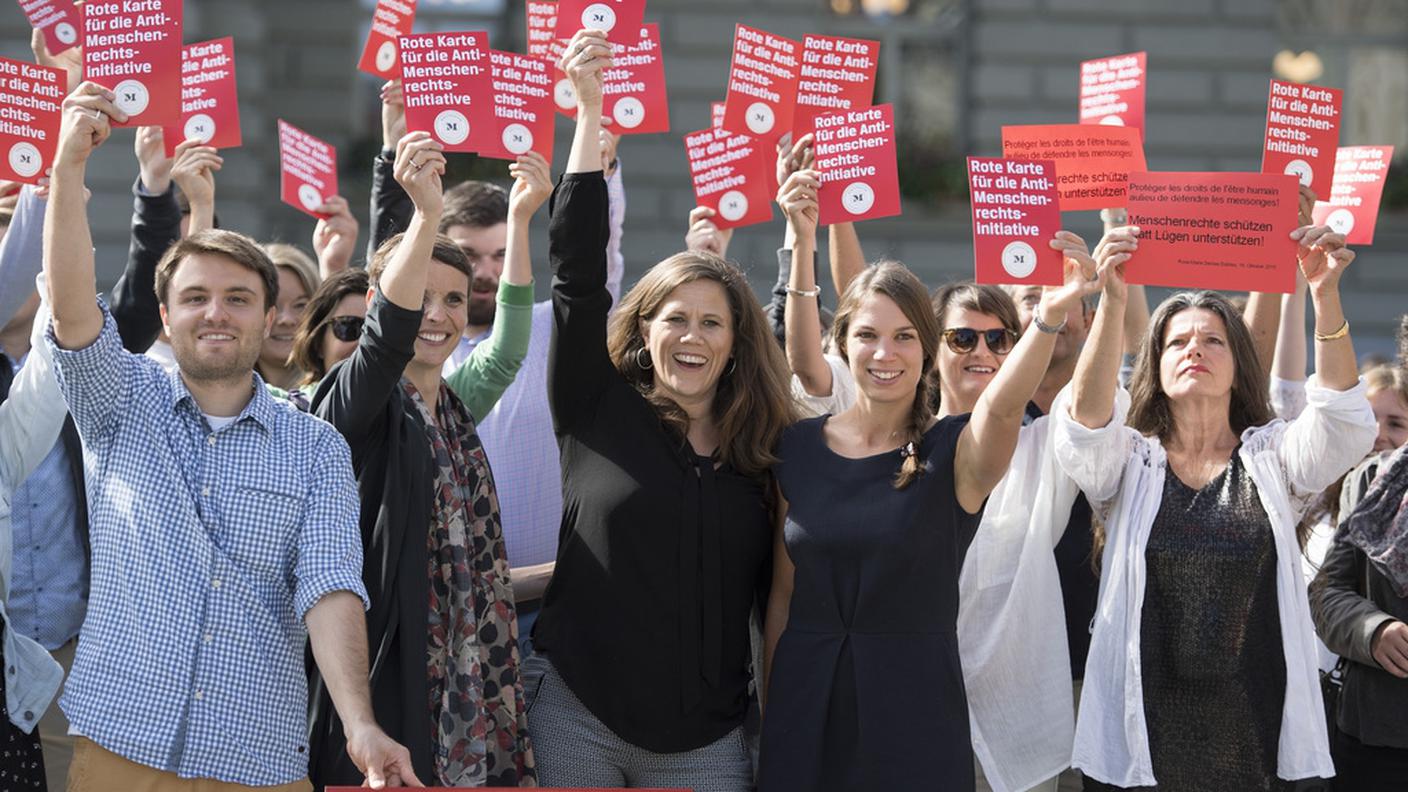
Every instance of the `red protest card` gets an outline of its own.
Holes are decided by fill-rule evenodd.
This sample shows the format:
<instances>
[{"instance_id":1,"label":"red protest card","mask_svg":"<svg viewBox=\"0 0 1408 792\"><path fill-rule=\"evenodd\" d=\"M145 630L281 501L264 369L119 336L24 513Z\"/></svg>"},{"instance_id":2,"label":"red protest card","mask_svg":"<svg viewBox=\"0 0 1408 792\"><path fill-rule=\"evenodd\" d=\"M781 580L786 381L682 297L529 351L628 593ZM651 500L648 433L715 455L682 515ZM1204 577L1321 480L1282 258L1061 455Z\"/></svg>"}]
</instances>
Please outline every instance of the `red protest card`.
<instances>
[{"instance_id":1,"label":"red protest card","mask_svg":"<svg viewBox=\"0 0 1408 792\"><path fill-rule=\"evenodd\" d=\"M180 123L163 129L163 139L168 157L173 156L177 145L184 140L196 139L216 148L240 147L242 140L239 117L233 39L226 37L184 47L182 59L182 95Z\"/></svg>"},{"instance_id":2,"label":"red protest card","mask_svg":"<svg viewBox=\"0 0 1408 792\"><path fill-rule=\"evenodd\" d=\"M556 61L565 49L565 40L557 37L556 30L557 11L558 3L554 0L527 0L525 5L526 27L526 53L531 56L545 58Z\"/></svg>"},{"instance_id":3,"label":"red protest card","mask_svg":"<svg viewBox=\"0 0 1408 792\"><path fill-rule=\"evenodd\" d=\"M1316 225L1329 225L1335 232L1345 235L1348 244L1368 245L1372 243L1377 216L1388 169L1393 156L1394 146L1354 146L1338 148L1333 183L1328 201L1317 201L1313 210L1313 220Z\"/></svg>"},{"instance_id":4,"label":"red protest card","mask_svg":"<svg viewBox=\"0 0 1408 792\"><path fill-rule=\"evenodd\" d=\"M493 101L487 33L481 31L403 35L399 40L402 83L408 131L427 131L445 146L446 151L475 152L487 141L493 118Z\"/></svg>"},{"instance_id":5,"label":"red protest card","mask_svg":"<svg viewBox=\"0 0 1408 792\"><path fill-rule=\"evenodd\" d=\"M79 29L82 24L79 10L72 0L19 0L19 5L33 28L42 32L49 54L58 54L78 44Z\"/></svg>"},{"instance_id":6,"label":"red protest card","mask_svg":"<svg viewBox=\"0 0 1408 792\"><path fill-rule=\"evenodd\" d=\"M360 71L388 80L399 78L400 59L398 50L400 37L412 33L418 0L378 0L373 16L371 28L358 67Z\"/></svg>"},{"instance_id":7,"label":"red protest card","mask_svg":"<svg viewBox=\"0 0 1408 792\"><path fill-rule=\"evenodd\" d=\"M771 196L766 176L770 164L767 149L756 140L743 135L735 135L719 128L711 128L686 135L685 143L697 205L711 208L718 212L712 220L721 230L766 222L772 219Z\"/></svg>"},{"instance_id":8,"label":"red protest card","mask_svg":"<svg viewBox=\"0 0 1408 792\"><path fill-rule=\"evenodd\" d=\"M607 129L618 134L649 134L669 131L668 101L658 26L654 22L641 26L639 40L631 46L613 45L613 67L603 75L603 122Z\"/></svg>"},{"instance_id":9,"label":"red protest card","mask_svg":"<svg viewBox=\"0 0 1408 792\"><path fill-rule=\"evenodd\" d=\"M1146 170L1144 153L1139 131L1131 127L1068 124L1058 125L1005 126L1002 130L1004 158L1055 160L1062 211L1070 211L1122 207L1126 203L1128 173Z\"/></svg>"},{"instance_id":10,"label":"red protest card","mask_svg":"<svg viewBox=\"0 0 1408 792\"><path fill-rule=\"evenodd\" d=\"M1052 161L967 157L975 257L975 281L983 284L1063 285L1062 254L1048 245L1061 226L1060 207L1056 179L1056 164Z\"/></svg>"},{"instance_id":11,"label":"red protest card","mask_svg":"<svg viewBox=\"0 0 1408 792\"><path fill-rule=\"evenodd\" d=\"M822 185L818 192L820 226L898 215L901 211L892 105L885 104L866 109L820 116L815 119L814 168L818 171Z\"/></svg>"},{"instance_id":12,"label":"red protest card","mask_svg":"<svg viewBox=\"0 0 1408 792\"><path fill-rule=\"evenodd\" d=\"M1096 124L1133 127L1139 130L1142 139L1144 132L1147 57L1145 51L1085 61L1080 66L1079 119L1080 124Z\"/></svg>"},{"instance_id":13,"label":"red protest card","mask_svg":"<svg viewBox=\"0 0 1408 792\"><path fill-rule=\"evenodd\" d=\"M66 93L66 72L22 61L0 58L0 131L0 152L4 153L0 163L0 179L36 184L54 159L61 120L61 105Z\"/></svg>"},{"instance_id":14,"label":"red protest card","mask_svg":"<svg viewBox=\"0 0 1408 792\"><path fill-rule=\"evenodd\" d=\"M83 78L113 90L117 107L128 114L129 121L114 126L164 126L179 123L181 106L182 0L137 0L109 1L91 0L84 4Z\"/></svg>"},{"instance_id":15,"label":"red protest card","mask_svg":"<svg viewBox=\"0 0 1408 792\"><path fill-rule=\"evenodd\" d=\"M803 41L796 105L791 126L794 140L812 131L814 118L821 114L869 107L872 103L880 45L879 41L822 36L807 34Z\"/></svg>"},{"instance_id":16,"label":"red protest card","mask_svg":"<svg viewBox=\"0 0 1408 792\"><path fill-rule=\"evenodd\" d=\"M520 54L490 50L493 99L493 113L489 132L480 139L478 153L487 157L512 160L529 151L538 151L549 163L552 159L555 116L553 112L553 67L547 60Z\"/></svg>"},{"instance_id":17,"label":"red protest card","mask_svg":"<svg viewBox=\"0 0 1408 792\"><path fill-rule=\"evenodd\" d=\"M754 135L774 141L790 131L797 97L800 66L801 46L798 42L739 24L736 28L725 105L724 128L737 133Z\"/></svg>"},{"instance_id":18,"label":"red protest card","mask_svg":"<svg viewBox=\"0 0 1408 792\"><path fill-rule=\"evenodd\" d=\"M710 102L711 116L711 129L722 129L725 106L723 102Z\"/></svg>"},{"instance_id":19,"label":"red protest card","mask_svg":"<svg viewBox=\"0 0 1408 792\"><path fill-rule=\"evenodd\" d=\"M1272 79L1270 83L1265 138L1261 171L1265 173L1288 173L1296 176L1302 184L1308 186L1320 197L1328 195L1331 189L1341 121L1342 90L1280 81Z\"/></svg>"},{"instance_id":20,"label":"red protest card","mask_svg":"<svg viewBox=\"0 0 1408 792\"><path fill-rule=\"evenodd\" d=\"M316 208L338 192L335 148L327 143L280 119L279 130L281 177L281 197L284 202L315 217L324 218L329 215L315 212Z\"/></svg>"},{"instance_id":21,"label":"red protest card","mask_svg":"<svg viewBox=\"0 0 1408 792\"><path fill-rule=\"evenodd\" d=\"M1289 237L1298 221L1298 191L1295 177L1283 173L1130 173L1127 204L1129 225L1140 227L1139 248L1126 266L1127 280L1132 284L1204 289L1290 293L1294 288L1297 265L1296 242Z\"/></svg>"},{"instance_id":22,"label":"red protest card","mask_svg":"<svg viewBox=\"0 0 1408 792\"><path fill-rule=\"evenodd\" d=\"M582 29L592 29L605 31L608 41L628 45L636 44L637 32L644 22L645 0L559 0L555 27L557 38L569 39Z\"/></svg>"}]
</instances>

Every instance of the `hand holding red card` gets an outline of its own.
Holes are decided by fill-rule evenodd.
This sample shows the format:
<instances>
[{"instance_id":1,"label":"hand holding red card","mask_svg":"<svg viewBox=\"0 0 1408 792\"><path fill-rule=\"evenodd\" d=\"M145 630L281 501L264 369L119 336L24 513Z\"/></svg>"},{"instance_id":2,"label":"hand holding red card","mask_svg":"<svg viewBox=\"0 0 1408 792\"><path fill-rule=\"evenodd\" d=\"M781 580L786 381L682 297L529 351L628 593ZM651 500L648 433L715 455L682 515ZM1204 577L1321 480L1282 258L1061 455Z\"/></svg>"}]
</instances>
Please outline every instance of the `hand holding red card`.
<instances>
[{"instance_id":1,"label":"hand holding red card","mask_svg":"<svg viewBox=\"0 0 1408 792\"><path fill-rule=\"evenodd\" d=\"M552 93L554 73L552 64L544 59L513 53L490 50L493 96L493 115L489 132L482 137L478 150L482 156L511 160L530 151L536 151L550 162L552 158L555 120Z\"/></svg>"},{"instance_id":2,"label":"hand holding red card","mask_svg":"<svg viewBox=\"0 0 1408 792\"><path fill-rule=\"evenodd\" d=\"M1133 127L1139 130L1142 139L1144 132L1147 53L1139 52L1081 62L1080 70L1079 119L1080 124L1095 124Z\"/></svg>"},{"instance_id":3,"label":"hand holding red card","mask_svg":"<svg viewBox=\"0 0 1408 792\"><path fill-rule=\"evenodd\" d=\"M983 284L1063 285L1063 262L1061 252L1052 248L1049 243L1061 226L1059 197L1056 184L1056 164L1051 161L968 157L968 166L975 258L975 281Z\"/></svg>"},{"instance_id":4,"label":"hand holding red card","mask_svg":"<svg viewBox=\"0 0 1408 792\"><path fill-rule=\"evenodd\" d=\"M331 215L314 211L338 192L335 148L321 140L284 121L279 119L281 179L281 197L284 202L310 215L322 219Z\"/></svg>"},{"instance_id":5,"label":"hand holding red card","mask_svg":"<svg viewBox=\"0 0 1408 792\"><path fill-rule=\"evenodd\" d=\"M738 134L747 134L774 141L791 130L800 73L801 46L798 42L739 24L736 28L725 105L724 128Z\"/></svg>"},{"instance_id":6,"label":"hand holding red card","mask_svg":"<svg viewBox=\"0 0 1408 792\"><path fill-rule=\"evenodd\" d=\"M401 63L399 55L399 38L412 33L418 0L378 0L373 16L372 26L358 66L360 71L388 80L398 78Z\"/></svg>"},{"instance_id":7,"label":"hand holding red card","mask_svg":"<svg viewBox=\"0 0 1408 792\"><path fill-rule=\"evenodd\" d=\"M721 230L770 221L772 217L768 171L771 160L770 148L755 139L712 128L686 135L685 143L697 205L712 208L717 212L712 221Z\"/></svg>"},{"instance_id":8,"label":"hand holding red card","mask_svg":"<svg viewBox=\"0 0 1408 792\"><path fill-rule=\"evenodd\" d=\"M804 36L796 104L791 128L794 140L812 131L815 117L822 114L869 107L872 103L880 45L878 41L809 35Z\"/></svg>"},{"instance_id":9,"label":"hand holding red card","mask_svg":"<svg viewBox=\"0 0 1408 792\"><path fill-rule=\"evenodd\" d=\"M898 215L901 211L892 105L878 105L871 108L818 117L815 122L815 167L821 178L822 185L818 193L820 226Z\"/></svg>"},{"instance_id":10,"label":"hand holding red card","mask_svg":"<svg viewBox=\"0 0 1408 792\"><path fill-rule=\"evenodd\" d=\"M180 123L162 130L167 157L174 156L176 146L184 140L195 139L215 148L239 147L242 142L239 115L233 40L227 37L184 47L182 61L182 95Z\"/></svg>"},{"instance_id":11,"label":"hand holding red card","mask_svg":"<svg viewBox=\"0 0 1408 792\"><path fill-rule=\"evenodd\" d=\"M0 112L0 179L36 184L54 159L61 120L61 107L66 91L66 74L60 70L0 57Z\"/></svg>"},{"instance_id":12,"label":"hand holding red card","mask_svg":"<svg viewBox=\"0 0 1408 792\"><path fill-rule=\"evenodd\" d=\"M608 41L628 45L636 44L637 34L644 20L645 0L559 0L556 22L556 36L561 39L570 39L578 30L587 29L600 30L606 33Z\"/></svg>"},{"instance_id":13,"label":"hand holding red card","mask_svg":"<svg viewBox=\"0 0 1408 792\"><path fill-rule=\"evenodd\" d=\"M631 46L613 45L613 67L603 73L603 122L610 131L620 135L657 133L669 131L668 101L658 25L649 23L641 27L639 40Z\"/></svg>"},{"instance_id":14,"label":"hand holding red card","mask_svg":"<svg viewBox=\"0 0 1408 792\"><path fill-rule=\"evenodd\" d=\"M1069 211L1123 207L1126 201L1129 173L1147 169L1139 130L1127 126L1057 125L1005 126L1002 131L1004 157L1011 159L1055 160L1062 211Z\"/></svg>"},{"instance_id":15,"label":"hand holding red card","mask_svg":"<svg viewBox=\"0 0 1408 792\"><path fill-rule=\"evenodd\" d=\"M79 43L79 31L82 25L80 11L72 0L20 0L20 5L32 27L43 34L48 52L53 56L63 52Z\"/></svg>"},{"instance_id":16,"label":"hand holding red card","mask_svg":"<svg viewBox=\"0 0 1408 792\"><path fill-rule=\"evenodd\" d=\"M451 152L477 152L493 126L491 67L486 33L479 31L404 36L399 40L401 52L401 78L406 111L407 131L428 131Z\"/></svg>"},{"instance_id":17,"label":"hand holding red card","mask_svg":"<svg viewBox=\"0 0 1408 792\"><path fill-rule=\"evenodd\" d=\"M84 79L111 89L116 95L115 105L128 115L128 121L114 126L165 126L179 123L181 109L182 0L144 0L140 3L128 3L117 0L91 0L84 4Z\"/></svg>"},{"instance_id":18,"label":"hand holding red card","mask_svg":"<svg viewBox=\"0 0 1408 792\"><path fill-rule=\"evenodd\" d=\"M1316 225L1327 225L1337 233L1345 235L1347 243L1353 245L1367 245L1373 242L1377 216L1388 169L1393 157L1394 146L1356 146L1338 148L1333 182L1328 201L1317 201L1313 210L1313 220Z\"/></svg>"},{"instance_id":19,"label":"hand holding red card","mask_svg":"<svg viewBox=\"0 0 1408 792\"><path fill-rule=\"evenodd\" d=\"M1271 80L1268 101L1267 119L1261 171L1265 173L1288 173L1296 176L1302 184L1308 186L1319 196L1327 196L1331 189L1341 122L1342 90Z\"/></svg>"}]
</instances>

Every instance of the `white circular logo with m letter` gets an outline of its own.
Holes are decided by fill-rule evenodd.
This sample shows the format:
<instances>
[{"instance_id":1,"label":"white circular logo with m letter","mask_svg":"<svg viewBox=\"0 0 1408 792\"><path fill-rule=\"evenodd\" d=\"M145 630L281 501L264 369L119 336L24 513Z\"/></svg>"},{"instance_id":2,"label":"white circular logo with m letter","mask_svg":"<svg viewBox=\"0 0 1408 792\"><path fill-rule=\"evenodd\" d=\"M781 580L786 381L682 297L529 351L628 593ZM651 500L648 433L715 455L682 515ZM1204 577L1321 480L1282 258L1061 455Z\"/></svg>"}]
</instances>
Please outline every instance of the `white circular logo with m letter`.
<instances>
[{"instance_id":1,"label":"white circular logo with m letter","mask_svg":"<svg viewBox=\"0 0 1408 792\"><path fill-rule=\"evenodd\" d=\"M614 27L617 20L614 10L608 5L604 3L593 3L584 10L581 17L582 27L586 29L595 29L610 32Z\"/></svg>"},{"instance_id":2,"label":"white circular logo with m letter","mask_svg":"<svg viewBox=\"0 0 1408 792\"><path fill-rule=\"evenodd\" d=\"M115 105L129 116L138 116L147 109L150 97L148 90L144 84L134 79L129 79L118 83L114 90L116 97Z\"/></svg>"},{"instance_id":3,"label":"white circular logo with m letter","mask_svg":"<svg viewBox=\"0 0 1408 792\"><path fill-rule=\"evenodd\" d=\"M216 126L214 119L206 114L200 113L191 117L186 123L183 130L185 139L194 139L203 144L208 142L214 137Z\"/></svg>"},{"instance_id":4,"label":"white circular logo with m letter","mask_svg":"<svg viewBox=\"0 0 1408 792\"><path fill-rule=\"evenodd\" d=\"M310 184L305 183L298 188L298 197L302 205L307 209L311 211L323 204L323 199L321 193L317 188Z\"/></svg>"},{"instance_id":5,"label":"white circular logo with m letter","mask_svg":"<svg viewBox=\"0 0 1408 792\"><path fill-rule=\"evenodd\" d=\"M1025 241L1013 241L1004 248L1001 255L1001 262L1004 269L1012 277L1022 279L1028 277L1035 271L1037 260L1035 249Z\"/></svg>"},{"instance_id":6,"label":"white circular logo with m letter","mask_svg":"<svg viewBox=\"0 0 1408 792\"><path fill-rule=\"evenodd\" d=\"M1347 235L1354 228L1355 222L1355 217L1353 213L1347 209L1341 208L1333 211L1326 218L1326 225L1330 227L1334 232L1343 235Z\"/></svg>"},{"instance_id":7,"label":"white circular logo with m letter","mask_svg":"<svg viewBox=\"0 0 1408 792\"><path fill-rule=\"evenodd\" d=\"M873 207L875 200L875 192L869 185L863 182L854 182L846 187L842 194L842 206L849 214L858 215L866 213Z\"/></svg>"},{"instance_id":8,"label":"white circular logo with m letter","mask_svg":"<svg viewBox=\"0 0 1408 792\"><path fill-rule=\"evenodd\" d=\"M1283 173L1296 176L1302 186L1310 186L1313 181L1313 167L1305 160L1301 159L1297 159L1287 163Z\"/></svg>"},{"instance_id":9,"label":"white circular logo with m letter","mask_svg":"<svg viewBox=\"0 0 1408 792\"><path fill-rule=\"evenodd\" d=\"M718 212L724 219L731 222L739 220L746 215L749 207L748 199L741 191L731 190L723 195L719 201Z\"/></svg>"},{"instance_id":10,"label":"white circular logo with m letter","mask_svg":"<svg viewBox=\"0 0 1408 792\"><path fill-rule=\"evenodd\" d=\"M14 144L8 152L8 162L12 170L18 175L25 178L33 177L39 173L42 167L42 159L39 151L35 146L27 142L22 141Z\"/></svg>"},{"instance_id":11,"label":"white circular logo with m letter","mask_svg":"<svg viewBox=\"0 0 1408 792\"><path fill-rule=\"evenodd\" d=\"M449 109L439 113L434 120L434 128L436 136L447 145L457 145L463 143L468 137L470 133L470 126L468 120L464 114L456 110Z\"/></svg>"},{"instance_id":12,"label":"white circular logo with m letter","mask_svg":"<svg viewBox=\"0 0 1408 792\"><path fill-rule=\"evenodd\" d=\"M384 41L378 49L375 56L375 63L378 70L382 72L389 72L395 65L397 61L397 50L396 43L391 41Z\"/></svg>"}]
</instances>

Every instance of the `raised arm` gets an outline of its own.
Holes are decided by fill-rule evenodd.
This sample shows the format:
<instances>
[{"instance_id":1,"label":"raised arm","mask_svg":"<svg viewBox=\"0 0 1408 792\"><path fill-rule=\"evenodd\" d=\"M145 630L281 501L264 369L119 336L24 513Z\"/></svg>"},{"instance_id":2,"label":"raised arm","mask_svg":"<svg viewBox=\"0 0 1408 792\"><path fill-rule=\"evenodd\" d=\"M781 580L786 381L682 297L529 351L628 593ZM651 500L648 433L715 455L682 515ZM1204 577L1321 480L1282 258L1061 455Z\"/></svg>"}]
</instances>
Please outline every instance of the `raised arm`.
<instances>
[{"instance_id":1,"label":"raised arm","mask_svg":"<svg viewBox=\"0 0 1408 792\"><path fill-rule=\"evenodd\" d=\"M815 281L814 257L818 214L817 191L820 186L819 174L812 170L799 170L790 175L779 191L777 200L785 215L792 240L792 263L786 292L785 311L786 334L785 349L789 365L807 393L813 396L829 396L833 386L831 369L823 355L819 306L819 289Z\"/></svg>"},{"instance_id":2,"label":"raised arm","mask_svg":"<svg viewBox=\"0 0 1408 792\"><path fill-rule=\"evenodd\" d=\"M1150 311L1145 287L1141 285L1125 285L1127 294L1123 327L1123 337L1124 353L1131 356L1137 354L1142 337L1149 324L1150 318ZM1127 210L1121 207L1103 209L1100 213L1104 236L1117 229L1127 225Z\"/></svg>"},{"instance_id":3,"label":"raised arm","mask_svg":"<svg viewBox=\"0 0 1408 792\"><path fill-rule=\"evenodd\" d=\"M1358 368L1348 324L1340 301L1339 284L1342 274L1355 257L1355 252L1346 247L1344 236L1332 232L1328 227L1303 226L1291 234L1299 243L1298 256L1300 269L1306 281L1310 299L1315 311L1315 349L1317 378L1321 386L1341 391L1354 387L1358 380Z\"/></svg>"},{"instance_id":4,"label":"raised arm","mask_svg":"<svg viewBox=\"0 0 1408 792\"><path fill-rule=\"evenodd\" d=\"M1274 356L1270 392L1272 406L1276 416L1289 421L1294 418L1304 409L1308 351L1305 327L1305 320L1307 300L1307 286L1303 274L1298 269L1296 289L1291 293L1282 296L1282 306Z\"/></svg>"},{"instance_id":5,"label":"raised arm","mask_svg":"<svg viewBox=\"0 0 1408 792\"><path fill-rule=\"evenodd\" d=\"M317 221L313 234L312 244L319 263L320 276L323 280L349 268L359 234L360 227L345 198L341 196L333 196L316 211L329 215Z\"/></svg>"},{"instance_id":6,"label":"raised arm","mask_svg":"<svg viewBox=\"0 0 1408 792\"><path fill-rule=\"evenodd\" d=\"M787 221L784 225L784 241L777 253L778 261L778 277L770 299L764 310L774 336L785 347L787 334L786 318L797 233L791 223ZM779 141L775 175L779 190L777 198L781 207L782 188L794 173L804 169L810 169L813 162L811 135L806 135L794 144L785 136ZM811 279L815 282L816 254L816 245L813 237L810 265L812 269ZM820 296L818 292L817 298L819 307Z\"/></svg>"},{"instance_id":7,"label":"raised arm","mask_svg":"<svg viewBox=\"0 0 1408 792\"><path fill-rule=\"evenodd\" d=\"M1079 358L1073 380L1073 392L1070 411L1073 418L1086 428L1095 429L1107 426L1112 416L1123 348L1124 317L1128 294L1123 268L1137 249L1139 228L1123 227L1106 234L1095 251L1095 258L1105 285L1091 331Z\"/></svg>"},{"instance_id":8,"label":"raised arm","mask_svg":"<svg viewBox=\"0 0 1408 792\"><path fill-rule=\"evenodd\" d=\"M413 210L412 202L395 177L395 162L398 143L406 131L404 100L400 80L391 80L381 88L383 144L382 152L374 158L369 213L369 239L366 257L368 261L384 241L405 230Z\"/></svg>"},{"instance_id":9,"label":"raised arm","mask_svg":"<svg viewBox=\"0 0 1408 792\"><path fill-rule=\"evenodd\" d=\"M854 223L834 223L828 227L830 268L833 285L838 299L844 294L851 281L863 271L867 264Z\"/></svg>"},{"instance_id":10,"label":"raised arm","mask_svg":"<svg viewBox=\"0 0 1408 792\"><path fill-rule=\"evenodd\" d=\"M161 127L137 128L134 148L139 167L139 181L133 186L134 200L128 257L124 271L112 290L110 307L125 348L135 353L144 353L160 335L162 325L154 286L156 265L166 250L180 238L181 211L173 190L171 174L175 159L166 157Z\"/></svg>"},{"instance_id":11,"label":"raised arm","mask_svg":"<svg viewBox=\"0 0 1408 792\"><path fill-rule=\"evenodd\" d=\"M174 163L171 173L172 178L187 199L190 207L190 216L187 235L215 228L215 174L223 167L223 159L215 148L203 145L198 140L187 140L177 146Z\"/></svg>"},{"instance_id":12,"label":"raised arm","mask_svg":"<svg viewBox=\"0 0 1408 792\"><path fill-rule=\"evenodd\" d=\"M609 236L607 246L607 288L615 305L619 300L624 276L623 233L626 207L626 196L620 163L617 153L621 136L602 129L600 135L603 170L607 185L609 212Z\"/></svg>"}]
</instances>

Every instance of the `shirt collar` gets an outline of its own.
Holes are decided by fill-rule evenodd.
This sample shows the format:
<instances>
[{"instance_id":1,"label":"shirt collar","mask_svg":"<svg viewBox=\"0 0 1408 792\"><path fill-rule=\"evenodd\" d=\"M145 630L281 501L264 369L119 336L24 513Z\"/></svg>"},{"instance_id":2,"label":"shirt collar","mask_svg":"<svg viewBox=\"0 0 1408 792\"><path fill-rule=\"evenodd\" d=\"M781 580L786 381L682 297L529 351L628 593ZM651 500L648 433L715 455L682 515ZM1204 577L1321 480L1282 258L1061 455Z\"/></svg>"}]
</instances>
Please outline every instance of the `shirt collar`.
<instances>
[{"instance_id":1,"label":"shirt collar","mask_svg":"<svg viewBox=\"0 0 1408 792\"><path fill-rule=\"evenodd\" d=\"M237 417L235 423L239 423L247 418L252 419L266 431L272 432L274 428L275 412L274 398L268 393L264 382L257 371L251 371L251 386L253 390L253 396ZM171 384L171 408L174 412L184 403L188 404L190 409L198 414L202 412L184 383L177 368L167 373Z\"/></svg>"}]
</instances>

